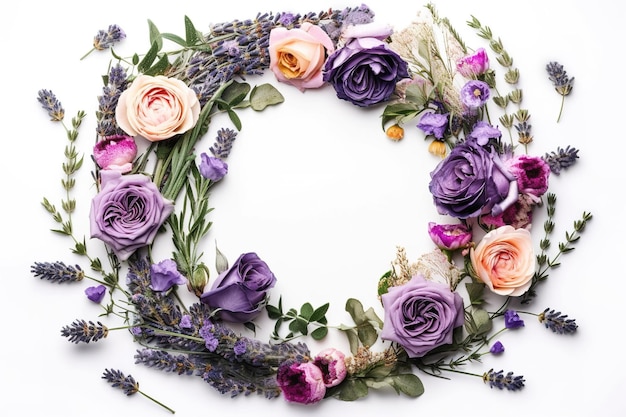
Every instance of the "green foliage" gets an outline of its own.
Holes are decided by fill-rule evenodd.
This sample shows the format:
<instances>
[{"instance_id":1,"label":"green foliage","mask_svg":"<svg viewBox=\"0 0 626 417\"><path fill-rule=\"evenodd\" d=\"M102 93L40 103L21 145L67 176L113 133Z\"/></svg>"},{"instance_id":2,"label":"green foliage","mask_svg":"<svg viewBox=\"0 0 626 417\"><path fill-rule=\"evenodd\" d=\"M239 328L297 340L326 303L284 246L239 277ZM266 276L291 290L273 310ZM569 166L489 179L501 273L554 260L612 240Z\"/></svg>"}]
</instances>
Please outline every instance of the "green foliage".
<instances>
[{"instance_id":1,"label":"green foliage","mask_svg":"<svg viewBox=\"0 0 626 417\"><path fill-rule=\"evenodd\" d=\"M276 322L274 328L271 338L278 341L289 341L301 336L309 335L315 340L322 340L328 333L328 331L326 314L329 308L329 303L324 304L320 307L314 308L311 303L307 302L302 305L299 310L291 308L285 312L283 308L281 296L277 306L268 304L266 307L268 317ZM288 332L285 336L281 336L281 329L284 323L288 328Z\"/></svg>"},{"instance_id":2,"label":"green foliage","mask_svg":"<svg viewBox=\"0 0 626 417\"><path fill-rule=\"evenodd\" d=\"M362 304L358 299L351 298L346 301L345 309L350 315L356 326L341 326L340 328L347 336L352 354L356 354L360 346L371 347L377 341L379 332L382 328L383 322L371 307L365 311Z\"/></svg>"}]
</instances>

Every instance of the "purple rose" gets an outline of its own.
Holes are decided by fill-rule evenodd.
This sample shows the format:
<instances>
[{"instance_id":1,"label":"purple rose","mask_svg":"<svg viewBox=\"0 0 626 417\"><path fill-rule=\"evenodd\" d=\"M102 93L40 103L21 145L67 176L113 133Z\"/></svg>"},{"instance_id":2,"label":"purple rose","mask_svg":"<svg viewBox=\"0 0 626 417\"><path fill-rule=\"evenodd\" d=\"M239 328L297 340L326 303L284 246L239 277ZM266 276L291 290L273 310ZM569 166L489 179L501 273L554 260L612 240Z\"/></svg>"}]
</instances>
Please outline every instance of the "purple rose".
<instances>
[{"instance_id":1,"label":"purple rose","mask_svg":"<svg viewBox=\"0 0 626 417\"><path fill-rule=\"evenodd\" d=\"M120 260L125 261L137 249L152 243L159 229L174 209L173 203L163 197L149 177L141 174L123 175L119 171L106 170L101 172L101 190L92 200L90 216L90 225L91 237L100 239L112 249Z\"/></svg>"},{"instance_id":2,"label":"purple rose","mask_svg":"<svg viewBox=\"0 0 626 417\"><path fill-rule=\"evenodd\" d=\"M438 139L443 139L446 130L448 126L448 114L439 114L431 112L426 112L421 116L420 120L416 126L423 131L427 135L432 135Z\"/></svg>"},{"instance_id":3,"label":"purple rose","mask_svg":"<svg viewBox=\"0 0 626 417\"><path fill-rule=\"evenodd\" d=\"M175 285L182 285L187 283L186 279L178 270L176 262L170 259L166 259L156 264L152 264L150 267L150 288L155 291L162 292L168 291L170 289Z\"/></svg>"},{"instance_id":4,"label":"purple rose","mask_svg":"<svg viewBox=\"0 0 626 417\"><path fill-rule=\"evenodd\" d=\"M88 299L93 302L98 303L100 303L104 297L106 291L106 287L103 285L100 285L96 286L92 286L85 289L85 293Z\"/></svg>"},{"instance_id":5,"label":"purple rose","mask_svg":"<svg viewBox=\"0 0 626 417\"><path fill-rule=\"evenodd\" d=\"M397 81L409 77L407 63L396 53L389 48L386 42L372 37L350 39L343 48L339 49L329 56L324 66L323 75L323 80L332 84L336 92L338 98L349 101L354 104L363 107L370 106L388 100L394 91Z\"/></svg>"},{"instance_id":6,"label":"purple rose","mask_svg":"<svg viewBox=\"0 0 626 417\"><path fill-rule=\"evenodd\" d=\"M489 85L485 82L477 80L470 80L461 88L460 93L460 97L463 104L470 108L478 108L482 106L486 103L490 96L490 92Z\"/></svg>"},{"instance_id":7,"label":"purple rose","mask_svg":"<svg viewBox=\"0 0 626 417\"><path fill-rule=\"evenodd\" d=\"M326 387L324 384L322 371L313 362L305 362L303 363L287 363L280 366L277 372L277 382L282 391L286 401L304 404L310 404L318 402L324 398L326 391Z\"/></svg>"},{"instance_id":8,"label":"purple rose","mask_svg":"<svg viewBox=\"0 0 626 417\"><path fill-rule=\"evenodd\" d=\"M428 225L428 231L429 235L438 248L445 250L455 250L461 248L466 248L472 239L472 232L463 224L437 224L431 221Z\"/></svg>"},{"instance_id":9,"label":"purple rose","mask_svg":"<svg viewBox=\"0 0 626 417\"><path fill-rule=\"evenodd\" d=\"M385 318L381 335L382 339L396 342L403 347L410 357L421 357L433 349L439 346L452 343L454 329L464 324L464 314L463 301L460 295L451 291L449 285L426 280L422 275L416 275L407 283L403 285L389 288L388 292L382 296Z\"/></svg>"},{"instance_id":10,"label":"purple rose","mask_svg":"<svg viewBox=\"0 0 626 417\"><path fill-rule=\"evenodd\" d=\"M212 157L205 153L202 153L201 156L202 161L199 167L199 170L202 176L205 178L216 182L220 180L227 174L228 170L228 166L226 162L219 158Z\"/></svg>"},{"instance_id":11,"label":"purple rose","mask_svg":"<svg viewBox=\"0 0 626 417\"><path fill-rule=\"evenodd\" d=\"M548 190L548 180L551 171L549 165L540 157L525 155L519 155L506 162L512 174L516 177L518 188L520 193L527 194L538 199Z\"/></svg>"},{"instance_id":12,"label":"purple rose","mask_svg":"<svg viewBox=\"0 0 626 417\"><path fill-rule=\"evenodd\" d=\"M276 278L265 262L260 259L256 253L247 253L241 255L229 270L222 272L214 282L210 290L201 295L201 301L214 309L219 309L217 313L219 317L226 321L242 323L250 321L259 314L266 299L267 293L276 283Z\"/></svg>"},{"instance_id":13,"label":"purple rose","mask_svg":"<svg viewBox=\"0 0 626 417\"><path fill-rule=\"evenodd\" d=\"M468 140L454 147L448 157L441 161L431 173L430 191L439 214L452 216L461 219L474 218L486 214L498 215L517 200L518 194L515 177L505 168L498 154L492 148L489 152L483 147L478 145L475 140Z\"/></svg>"}]
</instances>

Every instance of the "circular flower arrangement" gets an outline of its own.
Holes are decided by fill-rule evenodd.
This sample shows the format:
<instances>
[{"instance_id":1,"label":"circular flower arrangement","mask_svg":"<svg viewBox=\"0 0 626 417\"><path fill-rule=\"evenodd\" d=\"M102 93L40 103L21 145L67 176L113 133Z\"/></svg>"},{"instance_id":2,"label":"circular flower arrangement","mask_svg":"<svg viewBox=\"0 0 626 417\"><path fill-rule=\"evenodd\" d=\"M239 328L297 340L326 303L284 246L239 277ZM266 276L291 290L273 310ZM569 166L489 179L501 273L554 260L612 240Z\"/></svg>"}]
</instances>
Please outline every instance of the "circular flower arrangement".
<instances>
[{"instance_id":1,"label":"circular flower arrangement","mask_svg":"<svg viewBox=\"0 0 626 417\"><path fill-rule=\"evenodd\" d=\"M505 346L495 338L504 330L525 327L518 308L531 302L558 258L573 248L591 215L585 212L553 254L550 243L556 197L548 191L549 177L574 164L579 151L569 147L538 157L526 153L532 137L528 110L509 111L508 103L521 103L518 75L502 46L476 18L468 24L490 43L491 53L481 47L471 52L429 4L410 27L395 33L389 25L377 23L371 10L364 6L303 15L288 13L258 15L255 19L212 25L209 34L200 33L187 17L185 39L150 27L152 43L147 53L126 60L114 54L96 114L98 140L92 148L97 192L91 201L90 236L104 243L110 266L89 255L84 239L77 238L69 216L76 202L68 197L59 212L46 198L43 205L63 227L56 231L74 238L76 254L84 255L100 278L88 276L80 266L38 261L31 267L34 276L54 282L77 282L87 278L98 283L84 290L89 300L103 304L106 290L123 294L127 303L110 296L106 309L108 315L125 318L126 327L140 346L135 362L166 372L197 376L225 395L258 393L268 398L282 396L289 402L313 404L327 398L355 401L373 389L388 387L413 398L424 392L419 372L439 375L490 354L502 354ZM258 111L284 101L275 86L264 84L252 88L241 76L259 75L269 69L278 82L302 90L330 86L347 105L381 108L384 128L389 139L401 140L406 126L421 130L439 161L433 166L428 186L436 212L451 221L443 224L431 222L427 230L434 249L411 263L400 246L390 269L373 285L385 316L351 298L345 304L355 326L343 326L350 352L331 347L311 353L305 339L323 340L333 327L327 315L328 304L315 308L307 302L300 309L284 309L281 302L273 306L271 295L277 279L270 266L254 252L242 253L232 264L218 249L214 257L215 279L203 259L202 243L210 231L208 193L228 172L227 160L241 124L236 110L248 107ZM112 329L102 323L78 319L61 331L74 344L103 340ZM69 197L82 161L74 145L84 112L73 118L66 155L64 184ZM547 307L531 314L554 333L571 334L578 329L574 319ZM520 391L525 383L523 376L490 368L476 375L492 388ZM221 128L208 152L196 153L197 144L205 135L212 115L224 111L236 129ZM138 383L123 371L106 369L102 377L129 395L140 391ZM66 112L51 90L40 90L38 99L53 121L62 122ZM546 234L535 251L530 230L535 210L547 206ZM116 24L94 38L94 49L104 51L127 36ZM553 61L546 68L560 95L570 94L572 83L563 68ZM275 321L275 331L266 342L234 329L255 330L255 321L262 317ZM173 248L172 258L156 259L152 250L158 233L169 234ZM500 64L508 90L496 87L498 71L491 66L492 53ZM486 108L494 103L502 113L498 124L491 122ZM182 304L180 290L195 296L193 305ZM163 39L179 43L176 51L163 51ZM489 312L488 296L500 304ZM279 331L286 324L290 335L282 338Z\"/></svg>"}]
</instances>

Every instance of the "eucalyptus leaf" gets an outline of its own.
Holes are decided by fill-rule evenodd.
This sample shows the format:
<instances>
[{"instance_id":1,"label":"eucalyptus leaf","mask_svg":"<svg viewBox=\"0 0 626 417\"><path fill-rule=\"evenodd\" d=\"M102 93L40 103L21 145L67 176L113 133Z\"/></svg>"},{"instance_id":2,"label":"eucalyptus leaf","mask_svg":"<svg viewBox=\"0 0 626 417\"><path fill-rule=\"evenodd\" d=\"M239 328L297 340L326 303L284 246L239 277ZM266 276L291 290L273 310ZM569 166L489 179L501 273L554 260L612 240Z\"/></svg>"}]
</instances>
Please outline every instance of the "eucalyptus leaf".
<instances>
[{"instance_id":1,"label":"eucalyptus leaf","mask_svg":"<svg viewBox=\"0 0 626 417\"><path fill-rule=\"evenodd\" d=\"M270 84L263 84L255 87L250 94L250 105L252 109L256 111L260 111L264 110L268 106L275 105L284 102L284 97L275 87Z\"/></svg>"},{"instance_id":2,"label":"eucalyptus leaf","mask_svg":"<svg viewBox=\"0 0 626 417\"><path fill-rule=\"evenodd\" d=\"M365 397L368 393L368 386L362 380L350 378L345 380L339 387L335 397L341 400L346 401L354 401L360 398Z\"/></svg>"},{"instance_id":3,"label":"eucalyptus leaf","mask_svg":"<svg viewBox=\"0 0 626 417\"><path fill-rule=\"evenodd\" d=\"M162 40L160 32L155 24L149 19L148 18L149 34L149 40L151 44L156 44L157 46L157 52L161 50L162 46Z\"/></svg>"},{"instance_id":4,"label":"eucalyptus leaf","mask_svg":"<svg viewBox=\"0 0 626 417\"><path fill-rule=\"evenodd\" d=\"M230 106L233 107L243 101L250 91L252 87L247 83L233 81L224 91L221 95L220 98Z\"/></svg>"},{"instance_id":5,"label":"eucalyptus leaf","mask_svg":"<svg viewBox=\"0 0 626 417\"><path fill-rule=\"evenodd\" d=\"M416 375L409 373L405 374L395 375L388 378L390 381L390 385L398 392L414 398L419 396L424 393L424 388L423 384L420 379Z\"/></svg>"}]
</instances>

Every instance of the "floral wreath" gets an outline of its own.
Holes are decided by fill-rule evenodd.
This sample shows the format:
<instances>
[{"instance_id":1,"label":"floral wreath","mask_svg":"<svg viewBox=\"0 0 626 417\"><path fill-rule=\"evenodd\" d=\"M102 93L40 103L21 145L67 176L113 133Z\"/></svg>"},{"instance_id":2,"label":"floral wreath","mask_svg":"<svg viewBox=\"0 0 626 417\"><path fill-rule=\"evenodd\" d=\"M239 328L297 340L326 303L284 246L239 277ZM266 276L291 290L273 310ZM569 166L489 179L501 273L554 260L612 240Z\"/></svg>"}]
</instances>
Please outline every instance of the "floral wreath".
<instances>
[{"instance_id":1,"label":"floral wreath","mask_svg":"<svg viewBox=\"0 0 626 417\"><path fill-rule=\"evenodd\" d=\"M578 329L575 320L551 308L523 312L562 255L572 251L592 214L585 212L554 250L550 239L554 228L556 195L548 191L549 178L576 163L579 150L567 147L539 157L526 153L533 139L528 110L521 108L522 92L518 85L519 72L501 41L475 18L467 22L491 48L469 49L447 19L440 17L430 3L411 25L399 32L375 21L373 12L366 6L304 14L259 14L254 19L211 25L209 33L201 33L185 16L185 37L159 31L151 21L149 51L124 59L112 47L127 37L117 24L96 33L92 51L110 50L112 57L97 104L97 138L92 155L97 193L91 200L90 237L104 242L109 265L90 255L86 240L77 236L71 221L76 202L71 193L84 160L75 145L85 112L81 110L66 127L64 107L50 90L40 90L38 100L54 122L63 123L69 143L65 149L62 210L45 198L42 203L59 227L52 230L74 240L73 252L87 259L93 277L81 267L60 262L35 262L30 270L35 277L57 283L96 282L84 290L88 299L103 306L109 319L122 318L125 325L112 328L99 321L77 319L60 331L72 343L97 343L113 330L126 329L141 347L135 355L136 363L181 375L196 375L225 395L256 394L309 405L330 397L350 401L366 396L370 389L389 388L413 398L425 391L418 372L439 376L447 372L478 376L491 388L519 391L524 387L524 376L491 368L480 374L464 372L462 366L505 351L498 334L526 326L521 314L533 315L554 334L572 334ZM285 309L281 300L274 306L270 294L277 280L269 265L253 252L243 253L232 263L217 249L214 258L217 277L212 279L201 249L210 230L208 193L228 172L227 160L241 124L237 111L248 108L258 111L283 102L282 94L269 83L252 87L244 78L270 69L278 81L303 91L330 85L340 99L357 106L382 108L382 129L391 140L402 140L406 126L416 126L430 142L429 151L440 159L431 171L429 188L437 214L449 217L449 224L430 223L427 231L435 249L411 263L400 246L389 270L378 281L377 290L384 317L350 297L345 306L355 324L338 330L347 336L350 353L331 348L311 353L303 339L322 340L329 332L328 304ZM548 77L563 101L571 93L574 81L556 61L546 65ZM115 369L105 369L102 378L128 395L143 393L132 376ZM220 128L212 146L201 144L213 114L226 113L234 128ZM246 334L262 316L276 322L270 340L263 341ZM534 249L530 228L535 210L546 209L547 215L538 249ZM174 249L170 259L154 259L152 247L169 235ZM190 306L181 301L182 290L196 298ZM494 104L501 115L495 123L487 107ZM164 51L165 40L177 45L176 50ZM492 67L490 56L500 64L502 76ZM508 92L495 84L501 76Z\"/></svg>"}]
</instances>

